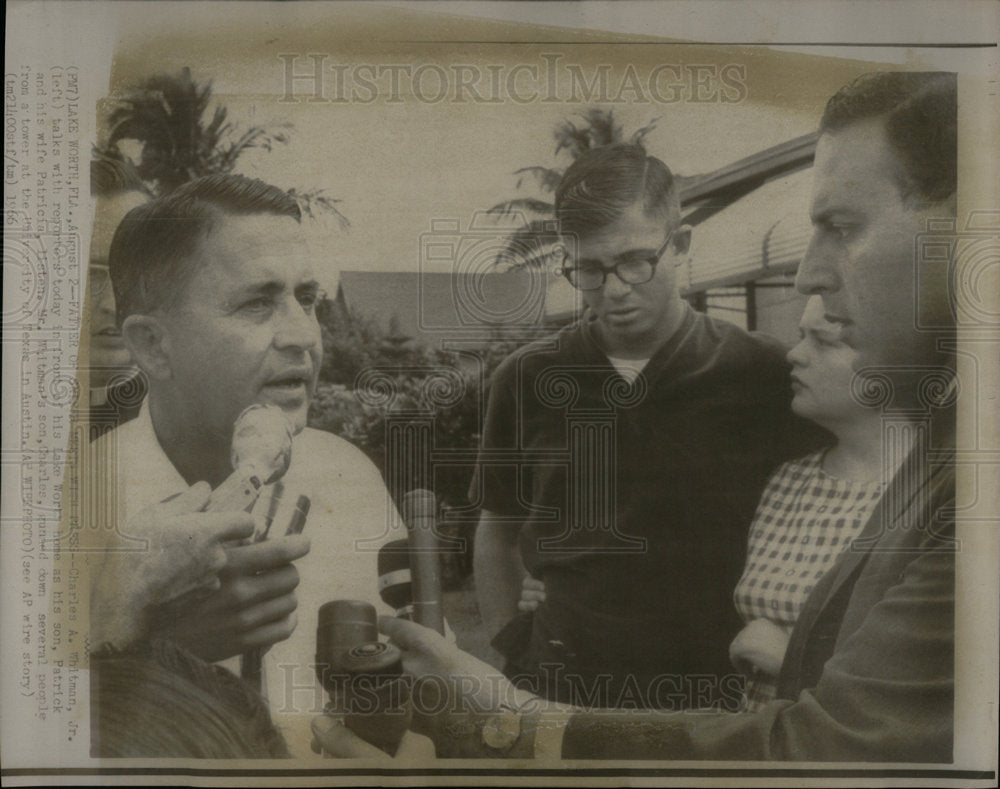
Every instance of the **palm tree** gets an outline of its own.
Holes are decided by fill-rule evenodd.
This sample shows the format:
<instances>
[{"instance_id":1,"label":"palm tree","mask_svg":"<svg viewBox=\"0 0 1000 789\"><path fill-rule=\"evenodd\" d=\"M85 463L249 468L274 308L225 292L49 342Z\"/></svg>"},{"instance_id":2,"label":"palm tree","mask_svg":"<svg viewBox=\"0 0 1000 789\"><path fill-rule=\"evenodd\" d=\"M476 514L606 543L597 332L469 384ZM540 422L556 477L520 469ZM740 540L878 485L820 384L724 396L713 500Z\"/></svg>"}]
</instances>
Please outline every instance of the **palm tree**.
<instances>
[{"instance_id":1,"label":"palm tree","mask_svg":"<svg viewBox=\"0 0 1000 789\"><path fill-rule=\"evenodd\" d=\"M297 202L304 217L315 218L323 212L331 214L335 217L342 229L348 228L350 223L346 216L335 206L342 202L340 199L329 197L323 188L305 191L297 189L293 187L286 190Z\"/></svg>"},{"instance_id":2,"label":"palm tree","mask_svg":"<svg viewBox=\"0 0 1000 789\"><path fill-rule=\"evenodd\" d=\"M212 98L211 82L200 84L191 79L190 69L185 67L178 75L161 74L150 77L120 100L109 116L108 147L116 147L120 140L133 139L142 143L141 157L137 166L141 178L153 183L157 193L165 193L192 179L209 174L231 172L240 156L249 149L259 147L270 151L276 143L287 143L290 125L282 124L273 129L255 125L241 133L227 120L228 110L217 104L209 122L203 122Z\"/></svg>"},{"instance_id":3,"label":"palm tree","mask_svg":"<svg viewBox=\"0 0 1000 789\"><path fill-rule=\"evenodd\" d=\"M565 167L536 166L522 167L513 173L517 176L516 189L521 190L527 181L532 180L544 198L520 197L507 200L492 207L488 213L499 218L521 217L525 222L512 233L496 259L496 264L512 267L537 266L544 261L548 252L558 239L558 233L554 222L555 208L551 198L562 178ZM606 145L625 141L623 128L614 118L613 110L591 108L580 115L584 123L578 125L568 118L557 125L553 133L556 143L554 155L558 157L564 150L572 161L585 152ZM633 133L626 141L631 144L643 145L645 137L656 127L657 119L653 119Z\"/></svg>"},{"instance_id":4,"label":"palm tree","mask_svg":"<svg viewBox=\"0 0 1000 789\"><path fill-rule=\"evenodd\" d=\"M166 194L186 182L205 175L232 172L239 158L250 149L259 148L269 152L278 144L287 144L294 127L287 122L269 126L253 125L242 131L229 120L226 106L216 103L209 120L205 120L212 101L212 84L193 82L189 68L185 67L180 73L153 75L121 98L108 117L108 138L99 155L123 158L118 146L122 140L137 140L141 145L141 154L137 169L141 178L148 183L153 194ZM322 211L333 213L344 228L350 223L336 207L339 200L326 196L323 190L301 191L292 189L288 191L299 203L304 215L313 216Z\"/></svg>"}]
</instances>

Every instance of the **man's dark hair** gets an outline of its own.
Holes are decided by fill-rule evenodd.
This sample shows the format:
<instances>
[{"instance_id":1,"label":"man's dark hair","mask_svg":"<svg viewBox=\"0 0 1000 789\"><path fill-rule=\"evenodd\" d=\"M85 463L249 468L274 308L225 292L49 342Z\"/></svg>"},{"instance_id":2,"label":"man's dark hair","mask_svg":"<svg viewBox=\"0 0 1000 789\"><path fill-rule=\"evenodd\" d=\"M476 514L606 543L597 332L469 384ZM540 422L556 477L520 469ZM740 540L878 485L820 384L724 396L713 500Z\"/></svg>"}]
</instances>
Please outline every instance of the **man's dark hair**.
<instances>
[{"instance_id":1,"label":"man's dark hair","mask_svg":"<svg viewBox=\"0 0 1000 789\"><path fill-rule=\"evenodd\" d=\"M217 224L222 217L261 214L287 216L301 222L301 212L296 200L285 191L256 179L224 174L206 176L187 183L166 195L133 209L124 218L115 233L109 255L109 264L119 326L130 314L144 314L158 308L168 309L179 300L185 286L194 272L194 256L198 245Z\"/></svg>"},{"instance_id":2,"label":"man's dark hair","mask_svg":"<svg viewBox=\"0 0 1000 789\"><path fill-rule=\"evenodd\" d=\"M614 144L593 149L584 153L567 169L556 191L555 208L561 232L581 236L590 235L617 221L629 206L640 200L647 214L680 219L679 195L675 180L669 168L660 160L648 155L643 146L632 144Z\"/></svg>"},{"instance_id":3,"label":"man's dark hair","mask_svg":"<svg viewBox=\"0 0 1000 789\"><path fill-rule=\"evenodd\" d=\"M94 656L91 663L91 750L94 757L284 758L290 756L285 742L273 723L264 700L238 677L223 668L207 663L169 641L155 640L137 645L123 653Z\"/></svg>"},{"instance_id":4,"label":"man's dark hair","mask_svg":"<svg viewBox=\"0 0 1000 789\"><path fill-rule=\"evenodd\" d=\"M837 92L827 103L820 125L820 132L836 132L858 121L875 118L884 118L887 138L902 163L903 195L934 203L941 202L955 193L957 186L957 76L952 72L876 72L861 76Z\"/></svg>"},{"instance_id":5,"label":"man's dark hair","mask_svg":"<svg viewBox=\"0 0 1000 789\"><path fill-rule=\"evenodd\" d=\"M90 167L90 187L91 195L95 197L110 197L120 193L135 191L140 192L148 196L150 192L142 180L133 164L126 160L115 159L108 156L99 156L91 160Z\"/></svg>"}]
</instances>

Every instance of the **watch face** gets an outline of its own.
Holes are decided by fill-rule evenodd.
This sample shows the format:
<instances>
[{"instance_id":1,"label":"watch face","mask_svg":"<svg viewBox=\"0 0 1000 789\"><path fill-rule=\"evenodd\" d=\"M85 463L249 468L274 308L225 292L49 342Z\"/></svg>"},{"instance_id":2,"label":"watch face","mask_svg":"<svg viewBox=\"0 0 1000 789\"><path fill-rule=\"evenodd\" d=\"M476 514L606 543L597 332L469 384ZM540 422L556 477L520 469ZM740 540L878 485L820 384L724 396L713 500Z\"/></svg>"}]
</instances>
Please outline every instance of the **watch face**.
<instances>
[{"instance_id":1,"label":"watch face","mask_svg":"<svg viewBox=\"0 0 1000 789\"><path fill-rule=\"evenodd\" d=\"M520 714L509 710L505 710L487 719L482 731L482 740L487 747L503 751L509 749L517 740L520 734Z\"/></svg>"}]
</instances>

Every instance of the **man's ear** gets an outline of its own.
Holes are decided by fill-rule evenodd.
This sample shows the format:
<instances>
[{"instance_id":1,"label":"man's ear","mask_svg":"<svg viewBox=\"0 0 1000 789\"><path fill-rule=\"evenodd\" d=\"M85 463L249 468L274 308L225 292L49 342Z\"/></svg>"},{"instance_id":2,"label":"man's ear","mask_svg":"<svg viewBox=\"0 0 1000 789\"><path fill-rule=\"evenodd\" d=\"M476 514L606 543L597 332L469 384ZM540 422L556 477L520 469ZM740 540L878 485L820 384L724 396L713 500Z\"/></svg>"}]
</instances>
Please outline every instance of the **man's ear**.
<instances>
[{"instance_id":1,"label":"man's ear","mask_svg":"<svg viewBox=\"0 0 1000 789\"><path fill-rule=\"evenodd\" d=\"M692 227L686 224L682 224L675 229L671 238L671 246L675 254L685 256L689 254L692 234Z\"/></svg>"},{"instance_id":2,"label":"man's ear","mask_svg":"<svg viewBox=\"0 0 1000 789\"><path fill-rule=\"evenodd\" d=\"M122 336L132 355L133 361L152 379L165 380L171 377L171 368L169 356L169 340L166 329L156 317L147 315L133 314L126 318L122 326Z\"/></svg>"}]
</instances>

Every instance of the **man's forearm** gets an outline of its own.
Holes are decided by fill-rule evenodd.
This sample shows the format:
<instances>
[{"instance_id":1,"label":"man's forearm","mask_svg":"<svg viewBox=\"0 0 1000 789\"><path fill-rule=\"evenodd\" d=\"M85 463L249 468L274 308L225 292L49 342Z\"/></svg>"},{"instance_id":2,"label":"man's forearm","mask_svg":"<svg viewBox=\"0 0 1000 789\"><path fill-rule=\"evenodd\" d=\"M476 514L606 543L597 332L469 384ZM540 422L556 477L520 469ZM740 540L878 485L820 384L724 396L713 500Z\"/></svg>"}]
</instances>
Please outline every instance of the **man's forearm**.
<instances>
[{"instance_id":1,"label":"man's forearm","mask_svg":"<svg viewBox=\"0 0 1000 789\"><path fill-rule=\"evenodd\" d=\"M474 571L479 611L490 634L495 634L516 614L521 585L525 572L517 547L518 524L500 523L489 513L484 513L476 532L474 559Z\"/></svg>"}]
</instances>

